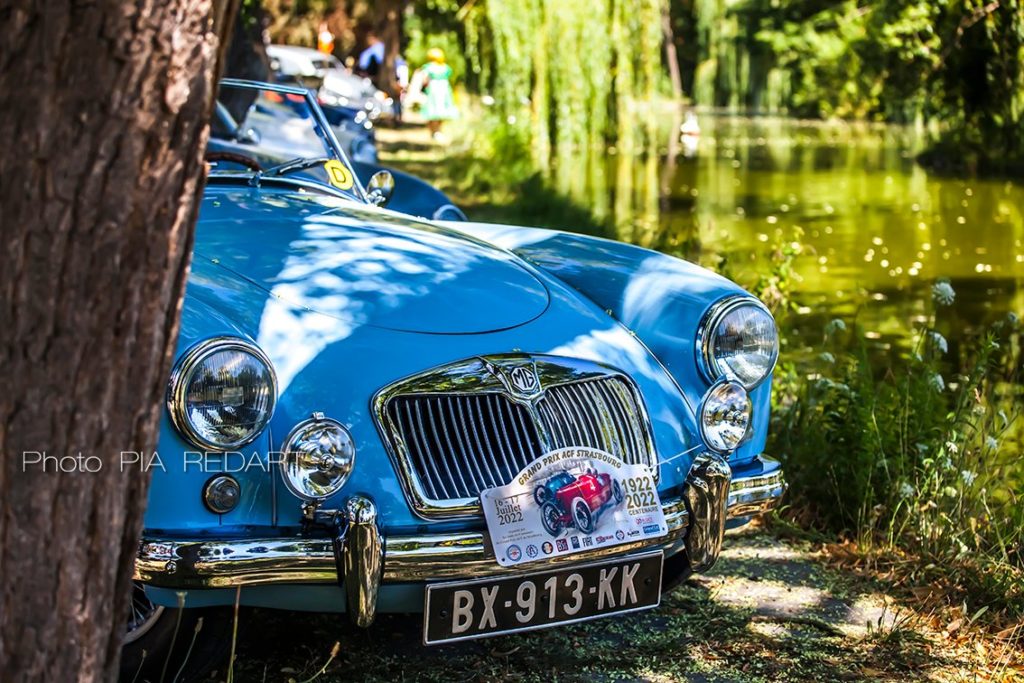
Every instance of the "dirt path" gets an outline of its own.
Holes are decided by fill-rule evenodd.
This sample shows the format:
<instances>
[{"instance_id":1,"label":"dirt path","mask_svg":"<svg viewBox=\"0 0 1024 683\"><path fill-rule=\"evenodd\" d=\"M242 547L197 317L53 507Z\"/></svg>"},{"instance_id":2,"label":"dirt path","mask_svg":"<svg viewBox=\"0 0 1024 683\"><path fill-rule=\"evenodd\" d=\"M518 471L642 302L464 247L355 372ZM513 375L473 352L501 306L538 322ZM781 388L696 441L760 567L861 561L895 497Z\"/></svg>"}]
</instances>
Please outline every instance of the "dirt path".
<instances>
[{"instance_id":1,"label":"dirt path","mask_svg":"<svg viewBox=\"0 0 1024 683\"><path fill-rule=\"evenodd\" d=\"M807 548L757 532L731 536L722 558L712 573L697 577L665 597L657 610L558 629L434 648L422 647L419 617L385 615L368 632L350 628L342 616L255 611L242 616L246 631L240 643L236 680L307 680L324 665L336 640L342 644L338 656L316 681L559 681L806 681L1009 680L1009 673L993 678L975 676L981 655L969 639L952 645L952 638L927 626L928 619L894 603L869 582L825 568Z\"/></svg>"}]
</instances>

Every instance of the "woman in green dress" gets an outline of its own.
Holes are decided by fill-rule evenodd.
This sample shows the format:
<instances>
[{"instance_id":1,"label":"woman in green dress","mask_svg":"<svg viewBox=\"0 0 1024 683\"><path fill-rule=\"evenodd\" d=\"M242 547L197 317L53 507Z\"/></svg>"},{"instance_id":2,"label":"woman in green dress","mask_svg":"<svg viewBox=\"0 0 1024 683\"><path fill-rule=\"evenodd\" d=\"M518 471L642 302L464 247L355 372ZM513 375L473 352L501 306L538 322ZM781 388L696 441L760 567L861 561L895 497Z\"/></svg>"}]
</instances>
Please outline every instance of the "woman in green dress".
<instances>
[{"instance_id":1,"label":"woman in green dress","mask_svg":"<svg viewBox=\"0 0 1024 683\"><path fill-rule=\"evenodd\" d=\"M426 120L431 134L436 140L440 135L443 121L454 119L458 116L458 111L455 105L450 81L452 73L451 67L445 63L445 54L440 48L432 48L427 52L428 63L421 68L422 76L422 85L424 97L422 109L422 116Z\"/></svg>"}]
</instances>

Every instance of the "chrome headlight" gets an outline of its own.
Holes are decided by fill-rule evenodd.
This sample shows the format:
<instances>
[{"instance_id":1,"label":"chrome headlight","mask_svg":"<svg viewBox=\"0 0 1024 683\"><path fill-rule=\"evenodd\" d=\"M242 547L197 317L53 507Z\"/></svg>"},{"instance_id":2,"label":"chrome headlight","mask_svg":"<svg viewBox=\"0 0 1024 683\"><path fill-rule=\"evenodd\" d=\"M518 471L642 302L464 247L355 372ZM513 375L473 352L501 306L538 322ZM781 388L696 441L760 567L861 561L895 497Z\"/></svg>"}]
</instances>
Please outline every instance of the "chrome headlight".
<instances>
[{"instance_id":1,"label":"chrome headlight","mask_svg":"<svg viewBox=\"0 0 1024 683\"><path fill-rule=\"evenodd\" d=\"M755 388L772 372L778 357L779 347L777 327L771 314L758 300L745 296L737 296L724 299L712 306L698 328L696 343L699 367L707 380L713 382L722 377L740 382L748 391Z\"/></svg>"},{"instance_id":2,"label":"chrome headlight","mask_svg":"<svg viewBox=\"0 0 1024 683\"><path fill-rule=\"evenodd\" d=\"M286 438L281 459L281 469L283 480L288 489L297 496L308 501L321 501L336 493L347 481L354 467L355 453L354 441L348 431L337 421L316 412L313 417L298 424Z\"/></svg>"},{"instance_id":3,"label":"chrome headlight","mask_svg":"<svg viewBox=\"0 0 1024 683\"><path fill-rule=\"evenodd\" d=\"M749 428L752 414L752 405L746 390L738 382L720 381L711 387L703 398L699 413L699 426L702 438L706 445L713 450L722 453L730 452L740 445Z\"/></svg>"},{"instance_id":4,"label":"chrome headlight","mask_svg":"<svg viewBox=\"0 0 1024 683\"><path fill-rule=\"evenodd\" d=\"M258 347L240 338L221 337L203 341L189 349L179 360L172 371L168 394L168 407L173 424L185 438L201 448L220 451L236 449L253 441L263 430L272 417L277 397L277 380L272 364Z\"/></svg>"}]
</instances>

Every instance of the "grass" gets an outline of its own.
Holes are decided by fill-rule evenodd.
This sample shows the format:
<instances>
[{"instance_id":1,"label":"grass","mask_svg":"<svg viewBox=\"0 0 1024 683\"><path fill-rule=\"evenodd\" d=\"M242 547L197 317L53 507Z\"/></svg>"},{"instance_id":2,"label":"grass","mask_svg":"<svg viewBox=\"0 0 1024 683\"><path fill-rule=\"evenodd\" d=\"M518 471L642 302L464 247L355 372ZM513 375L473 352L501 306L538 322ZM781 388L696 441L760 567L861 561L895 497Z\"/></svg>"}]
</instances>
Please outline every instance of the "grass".
<instances>
[{"instance_id":1,"label":"grass","mask_svg":"<svg viewBox=\"0 0 1024 683\"><path fill-rule=\"evenodd\" d=\"M657 610L550 630L430 648L421 645L419 616L381 615L370 631L350 626L343 615L313 615L254 609L242 615L246 626L235 667L236 680L334 683L340 681L622 681L805 681L966 679L974 673L998 669L966 644L941 636L942 631L916 621L916 613L903 605L871 610L874 627L855 623L859 602L880 600L877 583L822 567L806 548L793 549L760 533L734 539L713 573L690 581L666 596ZM784 606L766 597L788 591L799 597Z\"/></svg>"},{"instance_id":2,"label":"grass","mask_svg":"<svg viewBox=\"0 0 1024 683\"><path fill-rule=\"evenodd\" d=\"M444 149L431 141L422 128L408 125L398 130L382 129L377 136L383 162L423 178L444 192L475 221L558 228L570 226L577 231L595 235L607 235L610 226L593 218L590 210L548 189L543 178L530 164L527 142L513 129L478 113L448 124L455 127L451 136L456 142Z\"/></svg>"},{"instance_id":3,"label":"grass","mask_svg":"<svg viewBox=\"0 0 1024 683\"><path fill-rule=\"evenodd\" d=\"M888 568L910 584L940 586L947 605L965 604L968 610L984 610L985 620L998 629L1024 618L1024 545L1024 514L1019 501L1022 470L1020 460L1020 333L1015 320L1002 321L977 338L962 340L959 359L946 359L948 343L934 327L941 314L941 300L929 323L908 333L909 347L882 355L872 351L858 325L835 320L825 328L820 353L810 362L790 361L779 372L774 401L772 448L783 456L794 491L792 500L802 524L851 540L867 565ZM944 294L953 290L943 282L936 291Z\"/></svg>"}]
</instances>

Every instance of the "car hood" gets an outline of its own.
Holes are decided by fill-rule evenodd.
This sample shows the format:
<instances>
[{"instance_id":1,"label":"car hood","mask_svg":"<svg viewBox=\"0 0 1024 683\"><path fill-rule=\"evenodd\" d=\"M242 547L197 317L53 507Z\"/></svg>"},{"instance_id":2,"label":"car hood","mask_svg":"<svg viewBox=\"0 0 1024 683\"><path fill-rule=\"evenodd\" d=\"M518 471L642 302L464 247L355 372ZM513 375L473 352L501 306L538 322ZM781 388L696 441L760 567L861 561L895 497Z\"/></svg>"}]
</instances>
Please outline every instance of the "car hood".
<instances>
[{"instance_id":1,"label":"car hood","mask_svg":"<svg viewBox=\"0 0 1024 683\"><path fill-rule=\"evenodd\" d=\"M477 334L520 326L540 316L549 305L549 294L544 284L513 254L457 232L396 213L320 195L278 191L264 188L207 187L197 227L194 258L198 267L202 260L264 292L268 296L300 309L316 312L354 326L365 325L406 332L445 334Z\"/></svg>"}]
</instances>

